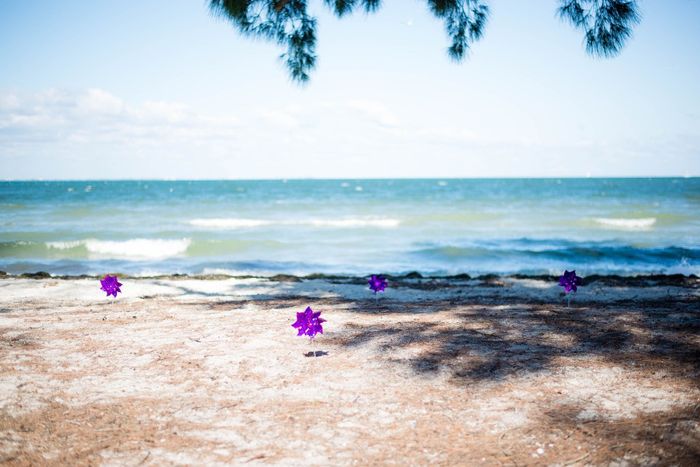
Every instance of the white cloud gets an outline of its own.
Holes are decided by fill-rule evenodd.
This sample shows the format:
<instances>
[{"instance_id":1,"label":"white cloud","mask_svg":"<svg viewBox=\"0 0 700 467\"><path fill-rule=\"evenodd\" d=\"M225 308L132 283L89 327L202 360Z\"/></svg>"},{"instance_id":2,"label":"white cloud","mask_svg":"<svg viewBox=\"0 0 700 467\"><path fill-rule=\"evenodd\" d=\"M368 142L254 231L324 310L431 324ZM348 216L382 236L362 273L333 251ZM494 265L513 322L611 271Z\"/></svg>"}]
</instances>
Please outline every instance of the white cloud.
<instances>
[{"instance_id":1,"label":"white cloud","mask_svg":"<svg viewBox=\"0 0 700 467\"><path fill-rule=\"evenodd\" d=\"M415 132L415 135L419 138L431 142L449 144L459 144L480 142L477 133L466 128L442 127L437 127L435 128L424 128Z\"/></svg>"},{"instance_id":2,"label":"white cloud","mask_svg":"<svg viewBox=\"0 0 700 467\"><path fill-rule=\"evenodd\" d=\"M238 131L239 121L236 117L228 115L223 116L202 114L192 111L182 103L161 101L149 101L139 104L131 104L101 89L90 89L79 93L69 93L53 90L22 97L14 95L0 96L0 142L7 144L46 143L51 141L57 145L66 143L79 144L110 142L127 146L177 143L186 140L190 143L194 139L216 140L234 138Z\"/></svg>"},{"instance_id":3,"label":"white cloud","mask_svg":"<svg viewBox=\"0 0 700 467\"><path fill-rule=\"evenodd\" d=\"M278 110L262 110L257 113L263 120L273 125L289 129L300 127L300 120L288 111Z\"/></svg>"},{"instance_id":4,"label":"white cloud","mask_svg":"<svg viewBox=\"0 0 700 467\"><path fill-rule=\"evenodd\" d=\"M9 110L14 109L18 107L20 103L19 99L13 94L9 94L0 96L0 110Z\"/></svg>"},{"instance_id":5,"label":"white cloud","mask_svg":"<svg viewBox=\"0 0 700 467\"><path fill-rule=\"evenodd\" d=\"M186 108L183 104L163 101L146 101L141 108L135 111L134 115L142 118L159 120L160 119L171 122L176 122L181 121L185 118L186 112Z\"/></svg>"},{"instance_id":6,"label":"white cloud","mask_svg":"<svg viewBox=\"0 0 700 467\"><path fill-rule=\"evenodd\" d=\"M160 178L227 178L307 177L529 175L579 174L581 165L561 165L562 155L587 162L584 167L623 173L623 165L611 167L609 160L651 159L654 152L647 148L643 155L633 156L623 151L640 153L640 149L629 142L621 145L603 138L575 139L563 145L543 132L530 135L526 132L490 131L478 119L433 113L429 118L400 102L353 98L330 100L314 99L305 95L289 98L281 105L247 110L240 104L235 115L226 109L236 104L227 103L219 113L206 112L178 102L160 100L130 101L98 88L79 92L51 90L30 95L0 94L0 178L117 178L121 177ZM697 137L676 142L677 150L667 141L652 145L670 153L684 154L697 147Z\"/></svg>"},{"instance_id":7,"label":"white cloud","mask_svg":"<svg viewBox=\"0 0 700 467\"><path fill-rule=\"evenodd\" d=\"M122 113L125 108L124 102L120 99L100 89L90 89L76 98L76 105L78 110L87 114L94 115L116 115Z\"/></svg>"},{"instance_id":8,"label":"white cloud","mask_svg":"<svg viewBox=\"0 0 700 467\"><path fill-rule=\"evenodd\" d=\"M399 119L383 104L379 102L367 100L351 100L345 103L345 106L349 108L357 111L380 125L387 127L394 127L399 125Z\"/></svg>"}]
</instances>

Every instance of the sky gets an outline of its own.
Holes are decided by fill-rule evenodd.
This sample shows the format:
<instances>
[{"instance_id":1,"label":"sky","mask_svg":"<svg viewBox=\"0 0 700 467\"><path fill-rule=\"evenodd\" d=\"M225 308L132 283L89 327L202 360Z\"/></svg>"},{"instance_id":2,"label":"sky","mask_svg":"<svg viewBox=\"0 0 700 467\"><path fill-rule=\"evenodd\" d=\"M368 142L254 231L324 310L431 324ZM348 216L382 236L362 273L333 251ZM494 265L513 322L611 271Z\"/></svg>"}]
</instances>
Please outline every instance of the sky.
<instances>
[{"instance_id":1,"label":"sky","mask_svg":"<svg viewBox=\"0 0 700 467\"><path fill-rule=\"evenodd\" d=\"M643 18L621 55L613 59L595 59L585 53L582 34L556 17L557 0L490 0L491 15L482 40L474 43L467 59L457 65L445 54L448 41L441 22L428 12L425 0L386 0L378 13L335 18L320 0L310 0L310 10L318 19L318 65L306 87L293 83L278 57L282 50L277 45L242 37L229 23L210 14L205 0L93 1L3 0L0 4L0 179L256 179L281 178L511 177L660 176L699 176L700 172L700 34L700 0L640 0Z\"/></svg>"}]
</instances>

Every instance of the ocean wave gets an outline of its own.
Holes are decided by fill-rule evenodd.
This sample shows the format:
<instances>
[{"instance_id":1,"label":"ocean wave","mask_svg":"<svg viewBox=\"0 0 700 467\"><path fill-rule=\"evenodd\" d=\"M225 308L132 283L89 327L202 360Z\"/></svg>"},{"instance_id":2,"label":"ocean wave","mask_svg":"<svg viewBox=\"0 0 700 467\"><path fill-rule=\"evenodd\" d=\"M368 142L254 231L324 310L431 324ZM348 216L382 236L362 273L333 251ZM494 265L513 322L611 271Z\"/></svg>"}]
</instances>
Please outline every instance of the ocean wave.
<instances>
[{"instance_id":1,"label":"ocean wave","mask_svg":"<svg viewBox=\"0 0 700 467\"><path fill-rule=\"evenodd\" d=\"M277 251L286 247L284 242L266 239L189 239L136 238L125 240L105 240L90 238L87 239L39 242L35 241L20 241L0 242L0 257L82 260L158 260L184 256L191 257L224 256L235 254L250 250L265 252Z\"/></svg>"},{"instance_id":2,"label":"ocean wave","mask_svg":"<svg viewBox=\"0 0 700 467\"><path fill-rule=\"evenodd\" d=\"M479 246L457 246L437 245L433 247L416 249L411 252L415 264L422 265L416 270L425 270L434 269L452 274L460 272L474 273L512 273L537 274L546 271L551 274L561 270L574 268L584 274L641 274L645 273L664 274L678 273L685 274L698 274L698 266L700 262L700 248L673 246L650 248L637 247L630 245L606 245L581 242L558 247L554 245L550 248L510 248L502 246L487 247Z\"/></svg>"},{"instance_id":3,"label":"ocean wave","mask_svg":"<svg viewBox=\"0 0 700 467\"><path fill-rule=\"evenodd\" d=\"M281 273L301 275L313 273L342 274L360 274L377 270L391 274L416 270L427 274L494 273L554 274L561 270L574 268L582 274L624 274L663 273L700 274L700 249L697 245L645 247L609 242L579 242L555 239L512 239L504 241L472 242L449 244L440 242L415 244L385 257L376 258L367 252L358 254L350 261L335 248L328 250L321 244L321 254L308 255L300 251L297 243L273 242L257 238L252 240L223 239L219 240L183 239L137 239L110 241L92 239L45 242L23 241L0 242L0 269L13 273L45 270L57 274L99 273L105 270L116 270L132 274L149 275L164 273L214 274L219 273L236 275Z\"/></svg>"},{"instance_id":4,"label":"ocean wave","mask_svg":"<svg viewBox=\"0 0 700 467\"><path fill-rule=\"evenodd\" d=\"M50 248L42 242L20 240L18 241L14 241L0 242L0 257L7 258L17 258L48 257L53 257L54 249Z\"/></svg>"},{"instance_id":5,"label":"ocean wave","mask_svg":"<svg viewBox=\"0 0 700 467\"><path fill-rule=\"evenodd\" d=\"M641 231L650 230L656 222L656 218L651 217L649 218L595 218L594 221L605 228L620 230L639 230Z\"/></svg>"},{"instance_id":6,"label":"ocean wave","mask_svg":"<svg viewBox=\"0 0 700 467\"><path fill-rule=\"evenodd\" d=\"M333 219L313 219L291 220L279 220L275 221L271 220L238 218L210 218L208 219L193 219L187 222L191 225L203 228L231 230L246 228L252 228L272 225L326 227L333 228L360 228L365 227L388 228L394 228L400 226L401 220L390 218L355 218Z\"/></svg>"},{"instance_id":7,"label":"ocean wave","mask_svg":"<svg viewBox=\"0 0 700 467\"><path fill-rule=\"evenodd\" d=\"M271 224L271 221L255 219L225 218L211 218L207 219L194 219L189 221L189 224L198 227L221 229L232 229L258 227Z\"/></svg>"},{"instance_id":8,"label":"ocean wave","mask_svg":"<svg viewBox=\"0 0 700 467\"><path fill-rule=\"evenodd\" d=\"M85 245L89 253L105 258L126 259L160 259L167 258L184 254L190 245L192 239L186 238L181 239L132 239L121 241L85 240Z\"/></svg>"},{"instance_id":9,"label":"ocean wave","mask_svg":"<svg viewBox=\"0 0 700 467\"><path fill-rule=\"evenodd\" d=\"M65 250L77 248L81 246L85 245L85 241L64 241L46 242L46 246L50 249Z\"/></svg>"},{"instance_id":10,"label":"ocean wave","mask_svg":"<svg viewBox=\"0 0 700 467\"><path fill-rule=\"evenodd\" d=\"M673 246L657 248L640 248L628 245L608 246L589 244L572 244L568 246L532 249L528 248L505 248L501 246L488 247L480 246L455 246L447 245L416 249L411 253L430 260L444 261L467 260L476 262L485 261L503 261L516 263L520 261L565 261L582 264L602 261L613 264L626 265L643 264L674 265L683 258L686 262L700 260L700 249Z\"/></svg>"},{"instance_id":11,"label":"ocean wave","mask_svg":"<svg viewBox=\"0 0 700 467\"><path fill-rule=\"evenodd\" d=\"M90 257L96 257L102 259L142 259L146 260L157 259L163 259L185 254L192 241L188 238L178 239L153 239L137 238L122 241L89 239L68 241L52 241L44 244L49 253L58 250L62 256L71 257L82 257L86 254ZM35 248L41 245L37 244Z\"/></svg>"}]
</instances>

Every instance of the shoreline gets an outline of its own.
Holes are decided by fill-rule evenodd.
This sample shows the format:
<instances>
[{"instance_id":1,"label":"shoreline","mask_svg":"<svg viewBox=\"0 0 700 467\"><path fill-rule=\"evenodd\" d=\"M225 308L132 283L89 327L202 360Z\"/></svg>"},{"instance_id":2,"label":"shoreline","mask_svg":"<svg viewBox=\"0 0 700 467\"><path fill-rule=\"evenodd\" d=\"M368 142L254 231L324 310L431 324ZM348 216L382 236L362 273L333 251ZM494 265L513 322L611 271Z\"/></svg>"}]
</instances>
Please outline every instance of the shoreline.
<instances>
[{"instance_id":1,"label":"shoreline","mask_svg":"<svg viewBox=\"0 0 700 467\"><path fill-rule=\"evenodd\" d=\"M147 276L124 274L110 271L106 274L116 274L120 278L131 280L197 280L201 281L258 279L273 282L300 282L318 280L341 284L366 284L369 273L365 276L355 275L340 275L317 273L303 275L285 274L263 275L194 274L186 274L178 273ZM428 275L415 271L404 274L380 274L396 286L410 286L419 283L429 282L437 287L448 286L453 283L473 285L491 285L503 280L529 280L558 283L559 276L543 274L484 274ZM632 274L628 275L610 274L595 274L582 277L582 288L593 284L615 286L644 287L667 286L689 288L700 288L700 277L694 274ZM102 275L81 274L75 275L53 275L44 271L30 273L12 274L0 270L0 280L15 279L46 279L63 280L100 279Z\"/></svg>"}]
</instances>

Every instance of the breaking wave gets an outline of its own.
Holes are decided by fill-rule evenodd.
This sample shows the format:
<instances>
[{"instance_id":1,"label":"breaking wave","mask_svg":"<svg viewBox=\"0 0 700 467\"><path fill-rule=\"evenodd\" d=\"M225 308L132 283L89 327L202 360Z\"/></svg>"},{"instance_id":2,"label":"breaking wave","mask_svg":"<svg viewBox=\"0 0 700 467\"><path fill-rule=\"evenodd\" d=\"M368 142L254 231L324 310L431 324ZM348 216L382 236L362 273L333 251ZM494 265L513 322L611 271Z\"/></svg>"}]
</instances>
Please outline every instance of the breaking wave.
<instances>
[{"instance_id":1,"label":"breaking wave","mask_svg":"<svg viewBox=\"0 0 700 467\"><path fill-rule=\"evenodd\" d=\"M623 230L650 230L656 222L656 218L651 217L649 218L594 218L595 222L601 226L608 229Z\"/></svg>"},{"instance_id":2,"label":"breaking wave","mask_svg":"<svg viewBox=\"0 0 700 467\"><path fill-rule=\"evenodd\" d=\"M47 242L46 246L50 249L66 251L73 250L85 250L89 256L93 256L101 258L124 259L163 259L185 254L192 241L188 238L178 239L147 239L139 238L120 241L88 239L86 240Z\"/></svg>"},{"instance_id":3,"label":"breaking wave","mask_svg":"<svg viewBox=\"0 0 700 467\"><path fill-rule=\"evenodd\" d=\"M238 218L204 218L202 219L192 219L188 223L193 226L203 228L229 230L275 225L294 226L304 226L336 228L361 228L365 227L386 228L394 228L400 226L401 220L390 218L356 218L334 219L313 219L291 220L270 220Z\"/></svg>"},{"instance_id":4,"label":"breaking wave","mask_svg":"<svg viewBox=\"0 0 700 467\"><path fill-rule=\"evenodd\" d=\"M271 221L255 219L224 218L223 218L211 218L207 219L194 219L189 221L189 224L198 227L220 229L232 229L258 227L271 224Z\"/></svg>"}]
</instances>

